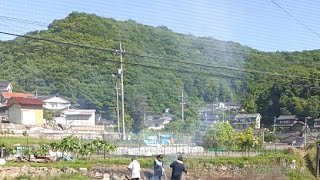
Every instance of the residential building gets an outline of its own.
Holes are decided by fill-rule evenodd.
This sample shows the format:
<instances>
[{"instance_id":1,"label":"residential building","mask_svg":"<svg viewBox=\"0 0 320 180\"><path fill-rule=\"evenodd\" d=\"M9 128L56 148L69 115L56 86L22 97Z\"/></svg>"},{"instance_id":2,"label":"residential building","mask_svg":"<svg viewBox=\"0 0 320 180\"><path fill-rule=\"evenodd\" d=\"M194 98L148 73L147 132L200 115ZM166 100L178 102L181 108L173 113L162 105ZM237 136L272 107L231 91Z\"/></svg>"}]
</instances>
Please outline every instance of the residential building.
<instances>
[{"instance_id":1,"label":"residential building","mask_svg":"<svg viewBox=\"0 0 320 180\"><path fill-rule=\"evenodd\" d=\"M56 124L60 124L65 127L76 126L95 126L95 114L96 110L92 110L74 109L69 109L61 111L61 116L59 117L55 117L54 119L56 122Z\"/></svg>"},{"instance_id":2,"label":"residential building","mask_svg":"<svg viewBox=\"0 0 320 180\"><path fill-rule=\"evenodd\" d=\"M218 114L214 114L211 112L202 112L204 113L200 113L199 116L201 124L205 126L205 127L210 126L213 124L214 124L220 121L220 118Z\"/></svg>"},{"instance_id":3,"label":"residential building","mask_svg":"<svg viewBox=\"0 0 320 180\"><path fill-rule=\"evenodd\" d=\"M15 97L33 97L33 95L32 94L20 93L16 93L4 91L0 93L0 122L8 122L8 110L7 103L10 98ZM9 86L11 86L10 84Z\"/></svg>"},{"instance_id":4,"label":"residential building","mask_svg":"<svg viewBox=\"0 0 320 180\"><path fill-rule=\"evenodd\" d=\"M159 130L164 129L166 124L170 123L171 119L172 121L173 115L169 114L164 114L164 115L158 118L153 118L152 120L145 123L149 130L150 129Z\"/></svg>"},{"instance_id":5,"label":"residential building","mask_svg":"<svg viewBox=\"0 0 320 180\"><path fill-rule=\"evenodd\" d=\"M316 129L320 129L320 118L316 119L314 119L313 122L313 129L315 130Z\"/></svg>"},{"instance_id":6,"label":"residential building","mask_svg":"<svg viewBox=\"0 0 320 180\"><path fill-rule=\"evenodd\" d=\"M44 108L50 110L55 111L59 111L67 109L69 109L71 105L70 101L67 99L58 95L54 95L56 96L38 97L43 100L44 104Z\"/></svg>"},{"instance_id":7,"label":"residential building","mask_svg":"<svg viewBox=\"0 0 320 180\"><path fill-rule=\"evenodd\" d=\"M117 126L117 124L112 120L104 120L104 126L107 128L116 128Z\"/></svg>"},{"instance_id":8,"label":"residential building","mask_svg":"<svg viewBox=\"0 0 320 180\"><path fill-rule=\"evenodd\" d=\"M33 98L25 97L13 97L9 99L7 103L8 111L9 122L11 123L18 124L29 125L44 124L43 115L43 106L42 108L43 103L41 100Z\"/></svg>"},{"instance_id":9,"label":"residential building","mask_svg":"<svg viewBox=\"0 0 320 180\"><path fill-rule=\"evenodd\" d=\"M279 137L279 142L282 143L286 143L293 146L293 147L300 148L304 146L304 137L303 137L298 133L291 133L284 137Z\"/></svg>"},{"instance_id":10,"label":"residential building","mask_svg":"<svg viewBox=\"0 0 320 180\"><path fill-rule=\"evenodd\" d=\"M299 121L299 119L294 115L280 115L279 117L275 119L275 124L274 122L275 130L281 133L286 133L301 132L304 130L305 124L303 121Z\"/></svg>"},{"instance_id":11,"label":"residential building","mask_svg":"<svg viewBox=\"0 0 320 180\"><path fill-rule=\"evenodd\" d=\"M0 81L0 92L12 92L12 90L13 88L11 83L6 81Z\"/></svg>"},{"instance_id":12,"label":"residential building","mask_svg":"<svg viewBox=\"0 0 320 180\"><path fill-rule=\"evenodd\" d=\"M280 115L278 118L277 117L274 125L277 127L292 127L298 120L298 118L294 115Z\"/></svg>"},{"instance_id":13,"label":"residential building","mask_svg":"<svg viewBox=\"0 0 320 180\"><path fill-rule=\"evenodd\" d=\"M237 130L245 130L249 128L251 126L256 129L258 129L260 128L261 118L262 118L260 114L259 113L255 113L253 114L237 114L235 117L234 121L232 123L233 127Z\"/></svg>"},{"instance_id":14,"label":"residential building","mask_svg":"<svg viewBox=\"0 0 320 180\"><path fill-rule=\"evenodd\" d=\"M241 109L241 105L239 103L233 102L226 102L225 104L224 102L224 107L227 109L232 109L237 110Z\"/></svg>"}]
</instances>

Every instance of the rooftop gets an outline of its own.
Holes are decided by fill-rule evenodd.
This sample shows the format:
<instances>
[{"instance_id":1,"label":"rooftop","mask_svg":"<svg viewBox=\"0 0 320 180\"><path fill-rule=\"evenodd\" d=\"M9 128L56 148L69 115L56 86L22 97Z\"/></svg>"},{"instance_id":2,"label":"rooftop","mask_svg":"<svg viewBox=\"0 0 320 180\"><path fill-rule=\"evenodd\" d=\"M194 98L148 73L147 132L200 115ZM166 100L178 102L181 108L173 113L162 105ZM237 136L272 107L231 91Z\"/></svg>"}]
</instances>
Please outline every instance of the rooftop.
<instances>
[{"instance_id":1,"label":"rooftop","mask_svg":"<svg viewBox=\"0 0 320 180\"><path fill-rule=\"evenodd\" d=\"M41 106L43 105L43 102L41 100L34 98L17 97L11 97L13 98L10 98L7 104L8 108L9 107L14 104L26 105Z\"/></svg>"},{"instance_id":2,"label":"rooftop","mask_svg":"<svg viewBox=\"0 0 320 180\"><path fill-rule=\"evenodd\" d=\"M9 99L13 97L26 97L24 98L29 97L34 97L34 95L32 94L21 93L9 92L2 92L2 96L6 99Z\"/></svg>"},{"instance_id":3,"label":"rooftop","mask_svg":"<svg viewBox=\"0 0 320 180\"><path fill-rule=\"evenodd\" d=\"M63 111L63 114L68 115L92 115L90 114L95 113L96 110L91 110L75 109L70 109Z\"/></svg>"},{"instance_id":4,"label":"rooftop","mask_svg":"<svg viewBox=\"0 0 320 180\"><path fill-rule=\"evenodd\" d=\"M250 118L255 118L262 115L259 114L261 113L255 113L253 114L237 114L235 117L235 119Z\"/></svg>"},{"instance_id":5,"label":"rooftop","mask_svg":"<svg viewBox=\"0 0 320 180\"><path fill-rule=\"evenodd\" d=\"M281 115L276 119L279 120L295 120L298 118L294 115Z\"/></svg>"},{"instance_id":6,"label":"rooftop","mask_svg":"<svg viewBox=\"0 0 320 180\"><path fill-rule=\"evenodd\" d=\"M5 88L7 88L10 83L6 81L0 81L0 89Z\"/></svg>"}]
</instances>

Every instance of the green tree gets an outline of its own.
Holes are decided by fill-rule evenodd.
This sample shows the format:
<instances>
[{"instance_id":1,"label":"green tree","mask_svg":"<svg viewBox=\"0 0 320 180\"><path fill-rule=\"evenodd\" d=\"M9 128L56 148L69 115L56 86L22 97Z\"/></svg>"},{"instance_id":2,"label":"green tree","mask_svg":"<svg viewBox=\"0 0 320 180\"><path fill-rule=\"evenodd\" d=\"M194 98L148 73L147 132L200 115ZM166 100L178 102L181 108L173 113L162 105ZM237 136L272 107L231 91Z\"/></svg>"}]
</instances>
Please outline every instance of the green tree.
<instances>
[{"instance_id":1,"label":"green tree","mask_svg":"<svg viewBox=\"0 0 320 180\"><path fill-rule=\"evenodd\" d=\"M235 144L235 132L233 128L229 122L221 122L216 124L215 124L208 128L205 134L205 142L208 144L205 146L210 146L211 143L211 145L216 144L220 147L223 147L227 149L231 149Z\"/></svg>"},{"instance_id":2,"label":"green tree","mask_svg":"<svg viewBox=\"0 0 320 180\"><path fill-rule=\"evenodd\" d=\"M244 151L249 153L249 151L253 148L257 147L257 146L259 142L257 137L255 137L254 133L254 129L251 127L249 127L246 131L238 133L236 137L236 141L238 146Z\"/></svg>"},{"instance_id":3,"label":"green tree","mask_svg":"<svg viewBox=\"0 0 320 180\"><path fill-rule=\"evenodd\" d=\"M54 115L54 112L51 110L49 110L45 109L43 113L43 118L45 119L47 123L52 124L53 119Z\"/></svg>"}]
</instances>

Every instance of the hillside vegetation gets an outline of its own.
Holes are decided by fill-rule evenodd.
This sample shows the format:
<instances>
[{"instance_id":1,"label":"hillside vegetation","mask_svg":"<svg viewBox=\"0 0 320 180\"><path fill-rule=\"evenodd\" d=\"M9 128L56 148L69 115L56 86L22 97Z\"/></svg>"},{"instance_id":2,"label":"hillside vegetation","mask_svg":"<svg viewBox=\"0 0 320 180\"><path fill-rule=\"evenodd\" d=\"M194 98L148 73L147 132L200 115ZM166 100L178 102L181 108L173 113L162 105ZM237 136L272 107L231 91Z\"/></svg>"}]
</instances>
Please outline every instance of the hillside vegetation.
<instances>
[{"instance_id":1,"label":"hillside vegetation","mask_svg":"<svg viewBox=\"0 0 320 180\"><path fill-rule=\"evenodd\" d=\"M96 48L84 47L21 37L8 41L0 42L0 79L14 82L14 91L37 92L41 95L50 95L58 93L70 99L76 107L97 109L106 119L116 119L116 93L114 89L116 83L119 79L113 78L111 74L117 74L120 64L120 56L107 49L119 49L119 43L122 42L122 46L127 52L124 57L125 65L125 101L126 113L133 118L133 132L140 131L144 110L154 114L162 113L167 107L179 120L181 91L183 90L187 98L185 117L187 124L194 124L198 115L197 108L205 102L222 101L233 101L243 103L248 112L261 112L263 116L270 117L284 113L294 113L302 116L307 115L314 117L319 117L319 90L314 88L319 87L319 68L317 67L320 57L320 51L264 53L233 42L227 42L205 37L198 37L176 33L163 26L155 27L139 24L132 20L122 21L81 13L73 12L63 20L56 20L49 25L48 30L27 33L33 37L77 44L83 44ZM280 73L291 77L285 77L277 75L271 76L246 70L255 70L266 72Z\"/></svg>"}]
</instances>

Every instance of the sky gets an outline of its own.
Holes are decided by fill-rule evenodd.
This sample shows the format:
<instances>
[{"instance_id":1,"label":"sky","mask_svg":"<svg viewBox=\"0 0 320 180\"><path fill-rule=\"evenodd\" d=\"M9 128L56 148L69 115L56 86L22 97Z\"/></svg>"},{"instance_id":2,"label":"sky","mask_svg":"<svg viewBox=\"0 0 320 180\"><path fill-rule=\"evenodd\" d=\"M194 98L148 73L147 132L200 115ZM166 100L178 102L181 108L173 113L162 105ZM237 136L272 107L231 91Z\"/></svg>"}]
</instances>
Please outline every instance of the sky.
<instances>
[{"instance_id":1,"label":"sky","mask_svg":"<svg viewBox=\"0 0 320 180\"><path fill-rule=\"evenodd\" d=\"M143 24L155 26L163 25L176 32L187 34L192 34L198 36L208 36L221 40L237 42L262 51L296 51L320 49L320 10L320 1L296 0L272 0L280 6L291 15L287 14L270 0L198 0L194 1L178 0L108 0L57 0L53 1L43 0L0 0L0 31L19 34L24 34L30 31L46 29L46 26L51 23L54 19L63 19L69 14L74 11L92 13L100 16L113 18L119 20L126 20L131 19ZM12 39L15 37L0 34L0 40L6 40Z\"/></svg>"}]
</instances>

